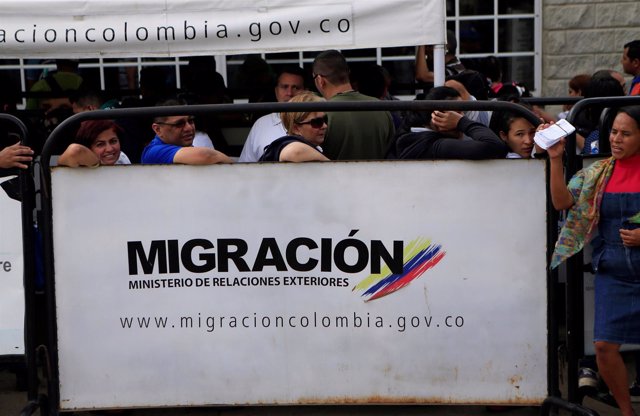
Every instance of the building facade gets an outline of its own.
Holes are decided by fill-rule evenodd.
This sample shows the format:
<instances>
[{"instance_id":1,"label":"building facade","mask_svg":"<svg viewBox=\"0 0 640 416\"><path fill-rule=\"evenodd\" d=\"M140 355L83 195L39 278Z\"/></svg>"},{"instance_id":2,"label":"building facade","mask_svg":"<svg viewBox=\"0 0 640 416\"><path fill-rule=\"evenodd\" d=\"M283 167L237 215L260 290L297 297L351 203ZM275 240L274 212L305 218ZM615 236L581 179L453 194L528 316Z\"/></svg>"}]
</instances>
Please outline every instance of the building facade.
<instances>
[{"instance_id":1,"label":"building facade","mask_svg":"<svg viewBox=\"0 0 640 416\"><path fill-rule=\"evenodd\" d=\"M567 92L567 81L574 75L607 68L621 71L620 59L624 43L634 39L640 39L640 24L636 21L640 11L640 0L446 0L447 16L447 28L455 31L458 41L458 57L471 64L487 56L496 56L502 63L503 81L516 81L525 85L537 96L565 96ZM162 67L168 75L168 88L184 89L183 71L189 61L186 57L167 59L145 58L109 59L86 59L79 63L84 76L101 89L109 91L136 90L140 72L146 67ZM409 98L415 94L413 74L415 44L401 47L348 50L343 51L349 61L355 63L375 63L386 67L394 81L394 95ZM53 62L30 59L0 59L0 75L16 84L23 95L27 93L30 87L43 73L54 68ZM242 70L248 55L216 56L217 68L231 91L240 91L238 98L242 100ZM309 69L316 52L263 53L260 57L270 64L273 73L285 65L299 65Z\"/></svg>"},{"instance_id":2,"label":"building facade","mask_svg":"<svg viewBox=\"0 0 640 416\"><path fill-rule=\"evenodd\" d=\"M582 73L590 74L601 69L612 69L622 72L620 61L624 44L635 39L640 39L640 2L636 0L544 0L542 10L542 47L540 52L542 57L542 85L541 96L562 96L567 94L567 81L574 75Z\"/></svg>"}]
</instances>

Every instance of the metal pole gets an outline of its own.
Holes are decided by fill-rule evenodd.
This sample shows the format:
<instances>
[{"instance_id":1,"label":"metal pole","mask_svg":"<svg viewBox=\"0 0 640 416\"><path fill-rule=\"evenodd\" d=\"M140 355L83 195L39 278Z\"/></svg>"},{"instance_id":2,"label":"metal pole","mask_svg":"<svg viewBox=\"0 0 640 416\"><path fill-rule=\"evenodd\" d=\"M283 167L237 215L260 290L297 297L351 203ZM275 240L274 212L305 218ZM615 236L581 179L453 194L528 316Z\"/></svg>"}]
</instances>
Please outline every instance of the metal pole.
<instances>
[{"instance_id":1,"label":"metal pole","mask_svg":"<svg viewBox=\"0 0 640 416\"><path fill-rule=\"evenodd\" d=\"M436 87L444 85L445 81L445 45L434 45L434 52L433 50L434 58L434 86Z\"/></svg>"}]
</instances>

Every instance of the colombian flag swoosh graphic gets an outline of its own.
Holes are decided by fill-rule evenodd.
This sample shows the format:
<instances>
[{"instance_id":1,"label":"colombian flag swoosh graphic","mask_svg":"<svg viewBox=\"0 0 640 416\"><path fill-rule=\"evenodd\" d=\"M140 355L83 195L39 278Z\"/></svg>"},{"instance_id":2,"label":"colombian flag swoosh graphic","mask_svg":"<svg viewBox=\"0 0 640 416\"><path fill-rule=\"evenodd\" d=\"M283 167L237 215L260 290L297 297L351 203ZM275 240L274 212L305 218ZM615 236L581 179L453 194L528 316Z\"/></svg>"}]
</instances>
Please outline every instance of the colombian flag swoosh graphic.
<instances>
[{"instance_id":1,"label":"colombian flag swoosh graphic","mask_svg":"<svg viewBox=\"0 0 640 416\"><path fill-rule=\"evenodd\" d=\"M421 276L428 270L438 264L446 254L441 245L431 243L431 240L424 238L418 238L413 240L404 248L403 263L403 273L393 275L386 264L379 274L371 275L364 279L353 288L354 291L364 291L362 296L366 298L365 301L371 301L388 295L402 288Z\"/></svg>"}]
</instances>

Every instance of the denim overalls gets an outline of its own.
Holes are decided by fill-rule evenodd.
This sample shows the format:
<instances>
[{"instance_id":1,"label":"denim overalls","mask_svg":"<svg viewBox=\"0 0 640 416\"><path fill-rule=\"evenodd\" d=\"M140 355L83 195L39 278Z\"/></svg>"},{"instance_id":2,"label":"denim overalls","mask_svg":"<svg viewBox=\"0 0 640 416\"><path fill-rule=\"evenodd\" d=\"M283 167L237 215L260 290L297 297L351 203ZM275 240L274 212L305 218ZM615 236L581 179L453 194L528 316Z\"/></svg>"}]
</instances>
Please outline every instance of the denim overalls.
<instances>
[{"instance_id":1,"label":"denim overalls","mask_svg":"<svg viewBox=\"0 0 640 416\"><path fill-rule=\"evenodd\" d=\"M627 220L640 211L640 193L605 193L602 200L598 228L600 235L593 240L593 264L596 271L595 292L595 321L594 340L599 341L607 341L620 344L631 343L640 345L640 247L625 247L622 243L619 230L640 228L639 224L632 224Z\"/></svg>"}]
</instances>

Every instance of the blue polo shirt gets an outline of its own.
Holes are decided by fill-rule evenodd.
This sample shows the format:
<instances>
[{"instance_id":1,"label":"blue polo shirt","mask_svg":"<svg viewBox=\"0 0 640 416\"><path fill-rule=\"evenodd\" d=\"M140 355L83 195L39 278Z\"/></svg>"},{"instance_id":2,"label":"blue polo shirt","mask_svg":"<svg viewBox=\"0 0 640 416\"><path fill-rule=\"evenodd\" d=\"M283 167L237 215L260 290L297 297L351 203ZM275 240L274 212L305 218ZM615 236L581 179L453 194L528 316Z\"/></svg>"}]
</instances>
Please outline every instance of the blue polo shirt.
<instances>
[{"instance_id":1,"label":"blue polo shirt","mask_svg":"<svg viewBox=\"0 0 640 416\"><path fill-rule=\"evenodd\" d=\"M183 147L177 145L167 144L162 141L157 135L144 149L141 156L141 164L173 164L174 155Z\"/></svg>"}]
</instances>

